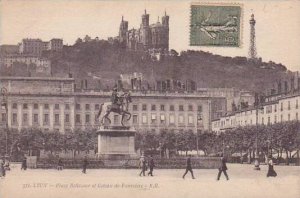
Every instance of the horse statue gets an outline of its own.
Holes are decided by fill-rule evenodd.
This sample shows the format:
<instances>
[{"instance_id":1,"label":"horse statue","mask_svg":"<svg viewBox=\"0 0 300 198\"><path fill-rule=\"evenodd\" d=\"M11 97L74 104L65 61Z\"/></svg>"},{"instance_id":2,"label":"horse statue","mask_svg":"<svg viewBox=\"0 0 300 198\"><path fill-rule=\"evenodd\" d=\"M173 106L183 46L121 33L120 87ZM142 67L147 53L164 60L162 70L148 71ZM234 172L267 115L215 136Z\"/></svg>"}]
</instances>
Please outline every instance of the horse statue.
<instances>
[{"instance_id":1,"label":"horse statue","mask_svg":"<svg viewBox=\"0 0 300 198\"><path fill-rule=\"evenodd\" d=\"M114 104L111 102L107 102L100 104L100 108L96 118L98 119L100 118L101 123L103 126L106 118L109 122L110 125L111 123L111 121L108 116L109 116L111 112L117 113L118 114L122 116L121 121L122 126L124 126L124 119L126 115L130 115L129 116L127 119L128 122L131 118L131 114L128 110L128 104L132 102L130 93L125 93L118 97L118 104ZM105 114L102 116L103 112Z\"/></svg>"}]
</instances>

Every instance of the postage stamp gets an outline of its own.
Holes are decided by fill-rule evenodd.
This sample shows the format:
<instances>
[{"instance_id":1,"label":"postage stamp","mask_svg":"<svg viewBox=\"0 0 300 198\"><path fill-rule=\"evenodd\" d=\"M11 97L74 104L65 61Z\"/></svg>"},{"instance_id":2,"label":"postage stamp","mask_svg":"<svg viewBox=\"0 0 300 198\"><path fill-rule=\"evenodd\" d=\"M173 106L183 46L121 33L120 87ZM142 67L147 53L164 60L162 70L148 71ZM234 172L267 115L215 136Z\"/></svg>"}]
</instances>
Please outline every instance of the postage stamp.
<instances>
[{"instance_id":1,"label":"postage stamp","mask_svg":"<svg viewBox=\"0 0 300 198\"><path fill-rule=\"evenodd\" d=\"M191 7L190 30L190 46L215 46L238 47L241 45L241 26L242 6L238 4L200 4L192 4Z\"/></svg>"}]
</instances>

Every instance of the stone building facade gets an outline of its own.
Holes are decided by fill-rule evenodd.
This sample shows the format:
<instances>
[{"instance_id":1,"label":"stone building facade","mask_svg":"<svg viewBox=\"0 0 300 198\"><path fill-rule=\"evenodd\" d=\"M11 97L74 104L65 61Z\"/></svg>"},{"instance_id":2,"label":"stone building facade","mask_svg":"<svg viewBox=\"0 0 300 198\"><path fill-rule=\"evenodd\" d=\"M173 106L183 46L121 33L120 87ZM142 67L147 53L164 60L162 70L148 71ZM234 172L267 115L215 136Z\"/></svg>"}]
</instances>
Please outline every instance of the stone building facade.
<instances>
[{"instance_id":1,"label":"stone building facade","mask_svg":"<svg viewBox=\"0 0 300 198\"><path fill-rule=\"evenodd\" d=\"M8 108L8 127L20 130L24 128L36 127L51 131L58 131L62 133L66 133L78 129L84 130L88 128L99 127L99 122L96 118L101 103L109 101L111 93L99 91L77 92L74 91L74 79L70 78L4 77L0 77L1 86L8 90L7 100ZM133 102L129 105L129 110L132 114L132 119L126 124L134 126L138 130L153 130L158 131L165 128L177 130L210 130L214 104L225 100L225 98L219 97L214 98L203 95L195 94L183 94L175 93L169 94L153 93L145 94L137 92L132 94L132 98ZM121 116L112 113L110 116L113 125L120 125ZM5 126L6 118L6 112L2 108L0 116L1 126ZM223 107L224 111L226 111L226 107ZM226 101L221 103L225 105Z\"/></svg>"},{"instance_id":2,"label":"stone building facade","mask_svg":"<svg viewBox=\"0 0 300 198\"><path fill-rule=\"evenodd\" d=\"M149 13L148 15L145 9L145 13L142 16L142 21L139 29L131 28L133 29L128 29L128 21L126 21L122 18L120 25L118 38L120 42L124 44L127 48L131 50L138 51L156 50L161 52L164 51L168 51L169 47L169 17L166 13L162 18L161 23L158 18L157 23L151 24L149 22Z\"/></svg>"},{"instance_id":3,"label":"stone building facade","mask_svg":"<svg viewBox=\"0 0 300 198\"><path fill-rule=\"evenodd\" d=\"M25 38L27 39L23 39L19 45L19 52L20 54L35 55L39 56L41 55L43 51L49 50L56 51L61 51L63 47L63 41L64 40L55 38L48 41L42 41L41 39L37 39Z\"/></svg>"},{"instance_id":4,"label":"stone building facade","mask_svg":"<svg viewBox=\"0 0 300 198\"><path fill-rule=\"evenodd\" d=\"M290 121L300 121L300 90L297 90L288 94L282 95L271 96L265 99L266 101L256 108L254 107L232 113L212 121L212 130L217 132L224 131L241 126L255 125L260 124L265 124L267 125L281 122Z\"/></svg>"},{"instance_id":5,"label":"stone building facade","mask_svg":"<svg viewBox=\"0 0 300 198\"><path fill-rule=\"evenodd\" d=\"M0 58L0 67L10 68L11 67L16 63L19 63L24 64L28 66L32 65L36 66L35 71L37 73L42 73L45 75L50 75L51 73L51 61L45 58L42 58L38 56L28 55L24 55L16 54L14 55L8 55L1 57Z\"/></svg>"}]
</instances>

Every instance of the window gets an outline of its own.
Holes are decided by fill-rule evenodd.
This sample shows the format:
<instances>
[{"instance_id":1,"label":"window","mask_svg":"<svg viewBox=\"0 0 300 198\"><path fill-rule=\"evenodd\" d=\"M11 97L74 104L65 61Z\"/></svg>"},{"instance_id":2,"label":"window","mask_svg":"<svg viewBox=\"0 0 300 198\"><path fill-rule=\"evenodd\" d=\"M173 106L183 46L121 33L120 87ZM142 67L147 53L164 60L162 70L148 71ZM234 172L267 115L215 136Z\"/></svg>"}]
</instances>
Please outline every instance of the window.
<instances>
[{"instance_id":1,"label":"window","mask_svg":"<svg viewBox=\"0 0 300 198\"><path fill-rule=\"evenodd\" d=\"M198 112L202 112L202 105L198 105L198 109L197 107Z\"/></svg>"},{"instance_id":2,"label":"window","mask_svg":"<svg viewBox=\"0 0 300 198\"><path fill-rule=\"evenodd\" d=\"M44 104L44 109L49 109L49 104Z\"/></svg>"},{"instance_id":3,"label":"window","mask_svg":"<svg viewBox=\"0 0 300 198\"><path fill-rule=\"evenodd\" d=\"M169 117L169 120L170 124L175 124L175 117L172 113Z\"/></svg>"},{"instance_id":4,"label":"window","mask_svg":"<svg viewBox=\"0 0 300 198\"><path fill-rule=\"evenodd\" d=\"M2 113L1 117L2 115L2 120L1 118L2 122L6 122L6 113Z\"/></svg>"},{"instance_id":5,"label":"window","mask_svg":"<svg viewBox=\"0 0 300 198\"><path fill-rule=\"evenodd\" d=\"M184 111L184 109L183 105L179 105L179 111Z\"/></svg>"},{"instance_id":6,"label":"window","mask_svg":"<svg viewBox=\"0 0 300 198\"><path fill-rule=\"evenodd\" d=\"M298 114L297 112L295 116L296 120L298 120Z\"/></svg>"},{"instance_id":7,"label":"window","mask_svg":"<svg viewBox=\"0 0 300 198\"><path fill-rule=\"evenodd\" d=\"M59 114L56 114L54 115L55 119L54 120L55 124L59 124Z\"/></svg>"},{"instance_id":8,"label":"window","mask_svg":"<svg viewBox=\"0 0 300 198\"><path fill-rule=\"evenodd\" d=\"M170 111L174 111L175 107L174 109L174 105L170 105Z\"/></svg>"},{"instance_id":9,"label":"window","mask_svg":"<svg viewBox=\"0 0 300 198\"><path fill-rule=\"evenodd\" d=\"M281 104L281 111L283 111L283 101Z\"/></svg>"},{"instance_id":10,"label":"window","mask_svg":"<svg viewBox=\"0 0 300 198\"><path fill-rule=\"evenodd\" d=\"M70 122L70 119L69 114L65 114L65 122L68 123Z\"/></svg>"},{"instance_id":11,"label":"window","mask_svg":"<svg viewBox=\"0 0 300 198\"><path fill-rule=\"evenodd\" d=\"M75 122L77 123L81 123L81 121L80 114L76 114Z\"/></svg>"},{"instance_id":12,"label":"window","mask_svg":"<svg viewBox=\"0 0 300 198\"><path fill-rule=\"evenodd\" d=\"M38 104L34 104L33 107L34 109L38 109Z\"/></svg>"},{"instance_id":13,"label":"window","mask_svg":"<svg viewBox=\"0 0 300 198\"><path fill-rule=\"evenodd\" d=\"M296 100L296 107L294 108L298 109L298 100Z\"/></svg>"},{"instance_id":14,"label":"window","mask_svg":"<svg viewBox=\"0 0 300 198\"><path fill-rule=\"evenodd\" d=\"M146 115L142 115L142 123L145 124L147 123L147 116Z\"/></svg>"},{"instance_id":15,"label":"window","mask_svg":"<svg viewBox=\"0 0 300 198\"><path fill-rule=\"evenodd\" d=\"M290 110L290 101L288 101L288 110Z\"/></svg>"},{"instance_id":16,"label":"window","mask_svg":"<svg viewBox=\"0 0 300 198\"><path fill-rule=\"evenodd\" d=\"M161 124L165 124L166 122L165 115L163 114L161 115L160 116L160 122Z\"/></svg>"},{"instance_id":17,"label":"window","mask_svg":"<svg viewBox=\"0 0 300 198\"><path fill-rule=\"evenodd\" d=\"M160 109L161 111L165 111L165 105L160 105Z\"/></svg>"},{"instance_id":18,"label":"window","mask_svg":"<svg viewBox=\"0 0 300 198\"><path fill-rule=\"evenodd\" d=\"M183 115L179 115L178 120L179 123L182 124L184 123L184 119Z\"/></svg>"},{"instance_id":19,"label":"window","mask_svg":"<svg viewBox=\"0 0 300 198\"><path fill-rule=\"evenodd\" d=\"M133 111L138 111L138 105L133 105Z\"/></svg>"},{"instance_id":20,"label":"window","mask_svg":"<svg viewBox=\"0 0 300 198\"><path fill-rule=\"evenodd\" d=\"M191 115L189 115L188 118L188 124L193 124L194 122L194 117Z\"/></svg>"},{"instance_id":21,"label":"window","mask_svg":"<svg viewBox=\"0 0 300 198\"><path fill-rule=\"evenodd\" d=\"M156 110L156 105L151 105L151 110L154 111Z\"/></svg>"},{"instance_id":22,"label":"window","mask_svg":"<svg viewBox=\"0 0 300 198\"><path fill-rule=\"evenodd\" d=\"M76 110L80 110L81 106L80 108L80 104L76 104Z\"/></svg>"},{"instance_id":23,"label":"window","mask_svg":"<svg viewBox=\"0 0 300 198\"><path fill-rule=\"evenodd\" d=\"M44 123L45 125L49 124L49 114L44 114Z\"/></svg>"},{"instance_id":24,"label":"window","mask_svg":"<svg viewBox=\"0 0 300 198\"><path fill-rule=\"evenodd\" d=\"M87 114L85 116L85 123L90 123L90 116L91 115Z\"/></svg>"},{"instance_id":25,"label":"window","mask_svg":"<svg viewBox=\"0 0 300 198\"><path fill-rule=\"evenodd\" d=\"M90 105L88 104L86 104L85 107L86 110L90 110Z\"/></svg>"},{"instance_id":26,"label":"window","mask_svg":"<svg viewBox=\"0 0 300 198\"><path fill-rule=\"evenodd\" d=\"M138 122L138 116L137 115L133 115L133 124L137 124Z\"/></svg>"},{"instance_id":27,"label":"window","mask_svg":"<svg viewBox=\"0 0 300 198\"><path fill-rule=\"evenodd\" d=\"M152 124L156 123L156 114L151 114L151 122Z\"/></svg>"},{"instance_id":28,"label":"window","mask_svg":"<svg viewBox=\"0 0 300 198\"><path fill-rule=\"evenodd\" d=\"M274 123L277 123L277 116L275 114L274 119Z\"/></svg>"},{"instance_id":29,"label":"window","mask_svg":"<svg viewBox=\"0 0 300 198\"><path fill-rule=\"evenodd\" d=\"M13 109L17 109L17 103L13 103L12 107Z\"/></svg>"},{"instance_id":30,"label":"window","mask_svg":"<svg viewBox=\"0 0 300 198\"><path fill-rule=\"evenodd\" d=\"M39 115L35 113L34 115L33 113L33 123L37 124L39 121Z\"/></svg>"},{"instance_id":31,"label":"window","mask_svg":"<svg viewBox=\"0 0 300 198\"><path fill-rule=\"evenodd\" d=\"M268 117L268 126L271 122L270 117Z\"/></svg>"},{"instance_id":32,"label":"window","mask_svg":"<svg viewBox=\"0 0 300 198\"><path fill-rule=\"evenodd\" d=\"M28 120L28 115L29 114L25 113L23 115L23 120L24 124L27 124Z\"/></svg>"},{"instance_id":33,"label":"window","mask_svg":"<svg viewBox=\"0 0 300 198\"><path fill-rule=\"evenodd\" d=\"M65 104L65 109L68 110L70 109L70 105L69 104Z\"/></svg>"},{"instance_id":34,"label":"window","mask_svg":"<svg viewBox=\"0 0 300 198\"><path fill-rule=\"evenodd\" d=\"M99 104L95 104L95 110L99 110L100 109L100 105Z\"/></svg>"},{"instance_id":35,"label":"window","mask_svg":"<svg viewBox=\"0 0 300 198\"><path fill-rule=\"evenodd\" d=\"M23 104L23 109L28 109L28 105L27 104Z\"/></svg>"},{"instance_id":36,"label":"window","mask_svg":"<svg viewBox=\"0 0 300 198\"><path fill-rule=\"evenodd\" d=\"M274 108L274 112L277 112L277 105L275 103Z\"/></svg>"},{"instance_id":37,"label":"window","mask_svg":"<svg viewBox=\"0 0 300 198\"><path fill-rule=\"evenodd\" d=\"M189 111L193 111L193 106L191 105L189 105L188 108Z\"/></svg>"},{"instance_id":38,"label":"window","mask_svg":"<svg viewBox=\"0 0 300 198\"><path fill-rule=\"evenodd\" d=\"M17 114L15 113L14 112L12 117L13 117L12 121L14 125L15 124L17 123Z\"/></svg>"},{"instance_id":39,"label":"window","mask_svg":"<svg viewBox=\"0 0 300 198\"><path fill-rule=\"evenodd\" d=\"M119 115L114 115L114 124L118 124L119 122Z\"/></svg>"},{"instance_id":40,"label":"window","mask_svg":"<svg viewBox=\"0 0 300 198\"><path fill-rule=\"evenodd\" d=\"M147 105L145 104L142 105L142 110L145 111L147 111Z\"/></svg>"},{"instance_id":41,"label":"window","mask_svg":"<svg viewBox=\"0 0 300 198\"><path fill-rule=\"evenodd\" d=\"M55 104L54 108L55 110L59 110L59 104Z\"/></svg>"}]
</instances>

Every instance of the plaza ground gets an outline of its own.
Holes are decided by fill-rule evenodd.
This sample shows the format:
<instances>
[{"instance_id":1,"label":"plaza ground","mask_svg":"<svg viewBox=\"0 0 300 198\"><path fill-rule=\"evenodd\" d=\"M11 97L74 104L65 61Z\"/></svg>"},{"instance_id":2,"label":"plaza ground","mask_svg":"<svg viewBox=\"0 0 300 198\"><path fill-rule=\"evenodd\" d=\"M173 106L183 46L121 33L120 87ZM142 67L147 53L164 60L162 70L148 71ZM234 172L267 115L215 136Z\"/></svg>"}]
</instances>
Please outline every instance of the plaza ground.
<instances>
[{"instance_id":1,"label":"plaza ground","mask_svg":"<svg viewBox=\"0 0 300 198\"><path fill-rule=\"evenodd\" d=\"M154 171L154 177L147 176L143 177L138 176L140 170L134 169L88 169L86 175L81 173L81 170L70 169L61 171L53 170L30 169L21 172L20 167L14 167L7 173L7 177L0 180L0 198L7 198L92 198L96 197L111 198L127 197L134 198L148 197L155 198L192 198L196 197L209 198L217 198L221 197L240 198L295 198L300 197L300 166L275 166L275 169L278 174L277 178L266 178L267 169L267 165L261 165L261 170L257 171L253 170L253 165L243 164L228 164L230 181L226 181L223 174L220 181L216 181L217 169L194 169L196 180L191 179L191 175L188 172L186 179L182 179L183 169L172 169L170 170L162 169Z\"/></svg>"}]
</instances>

